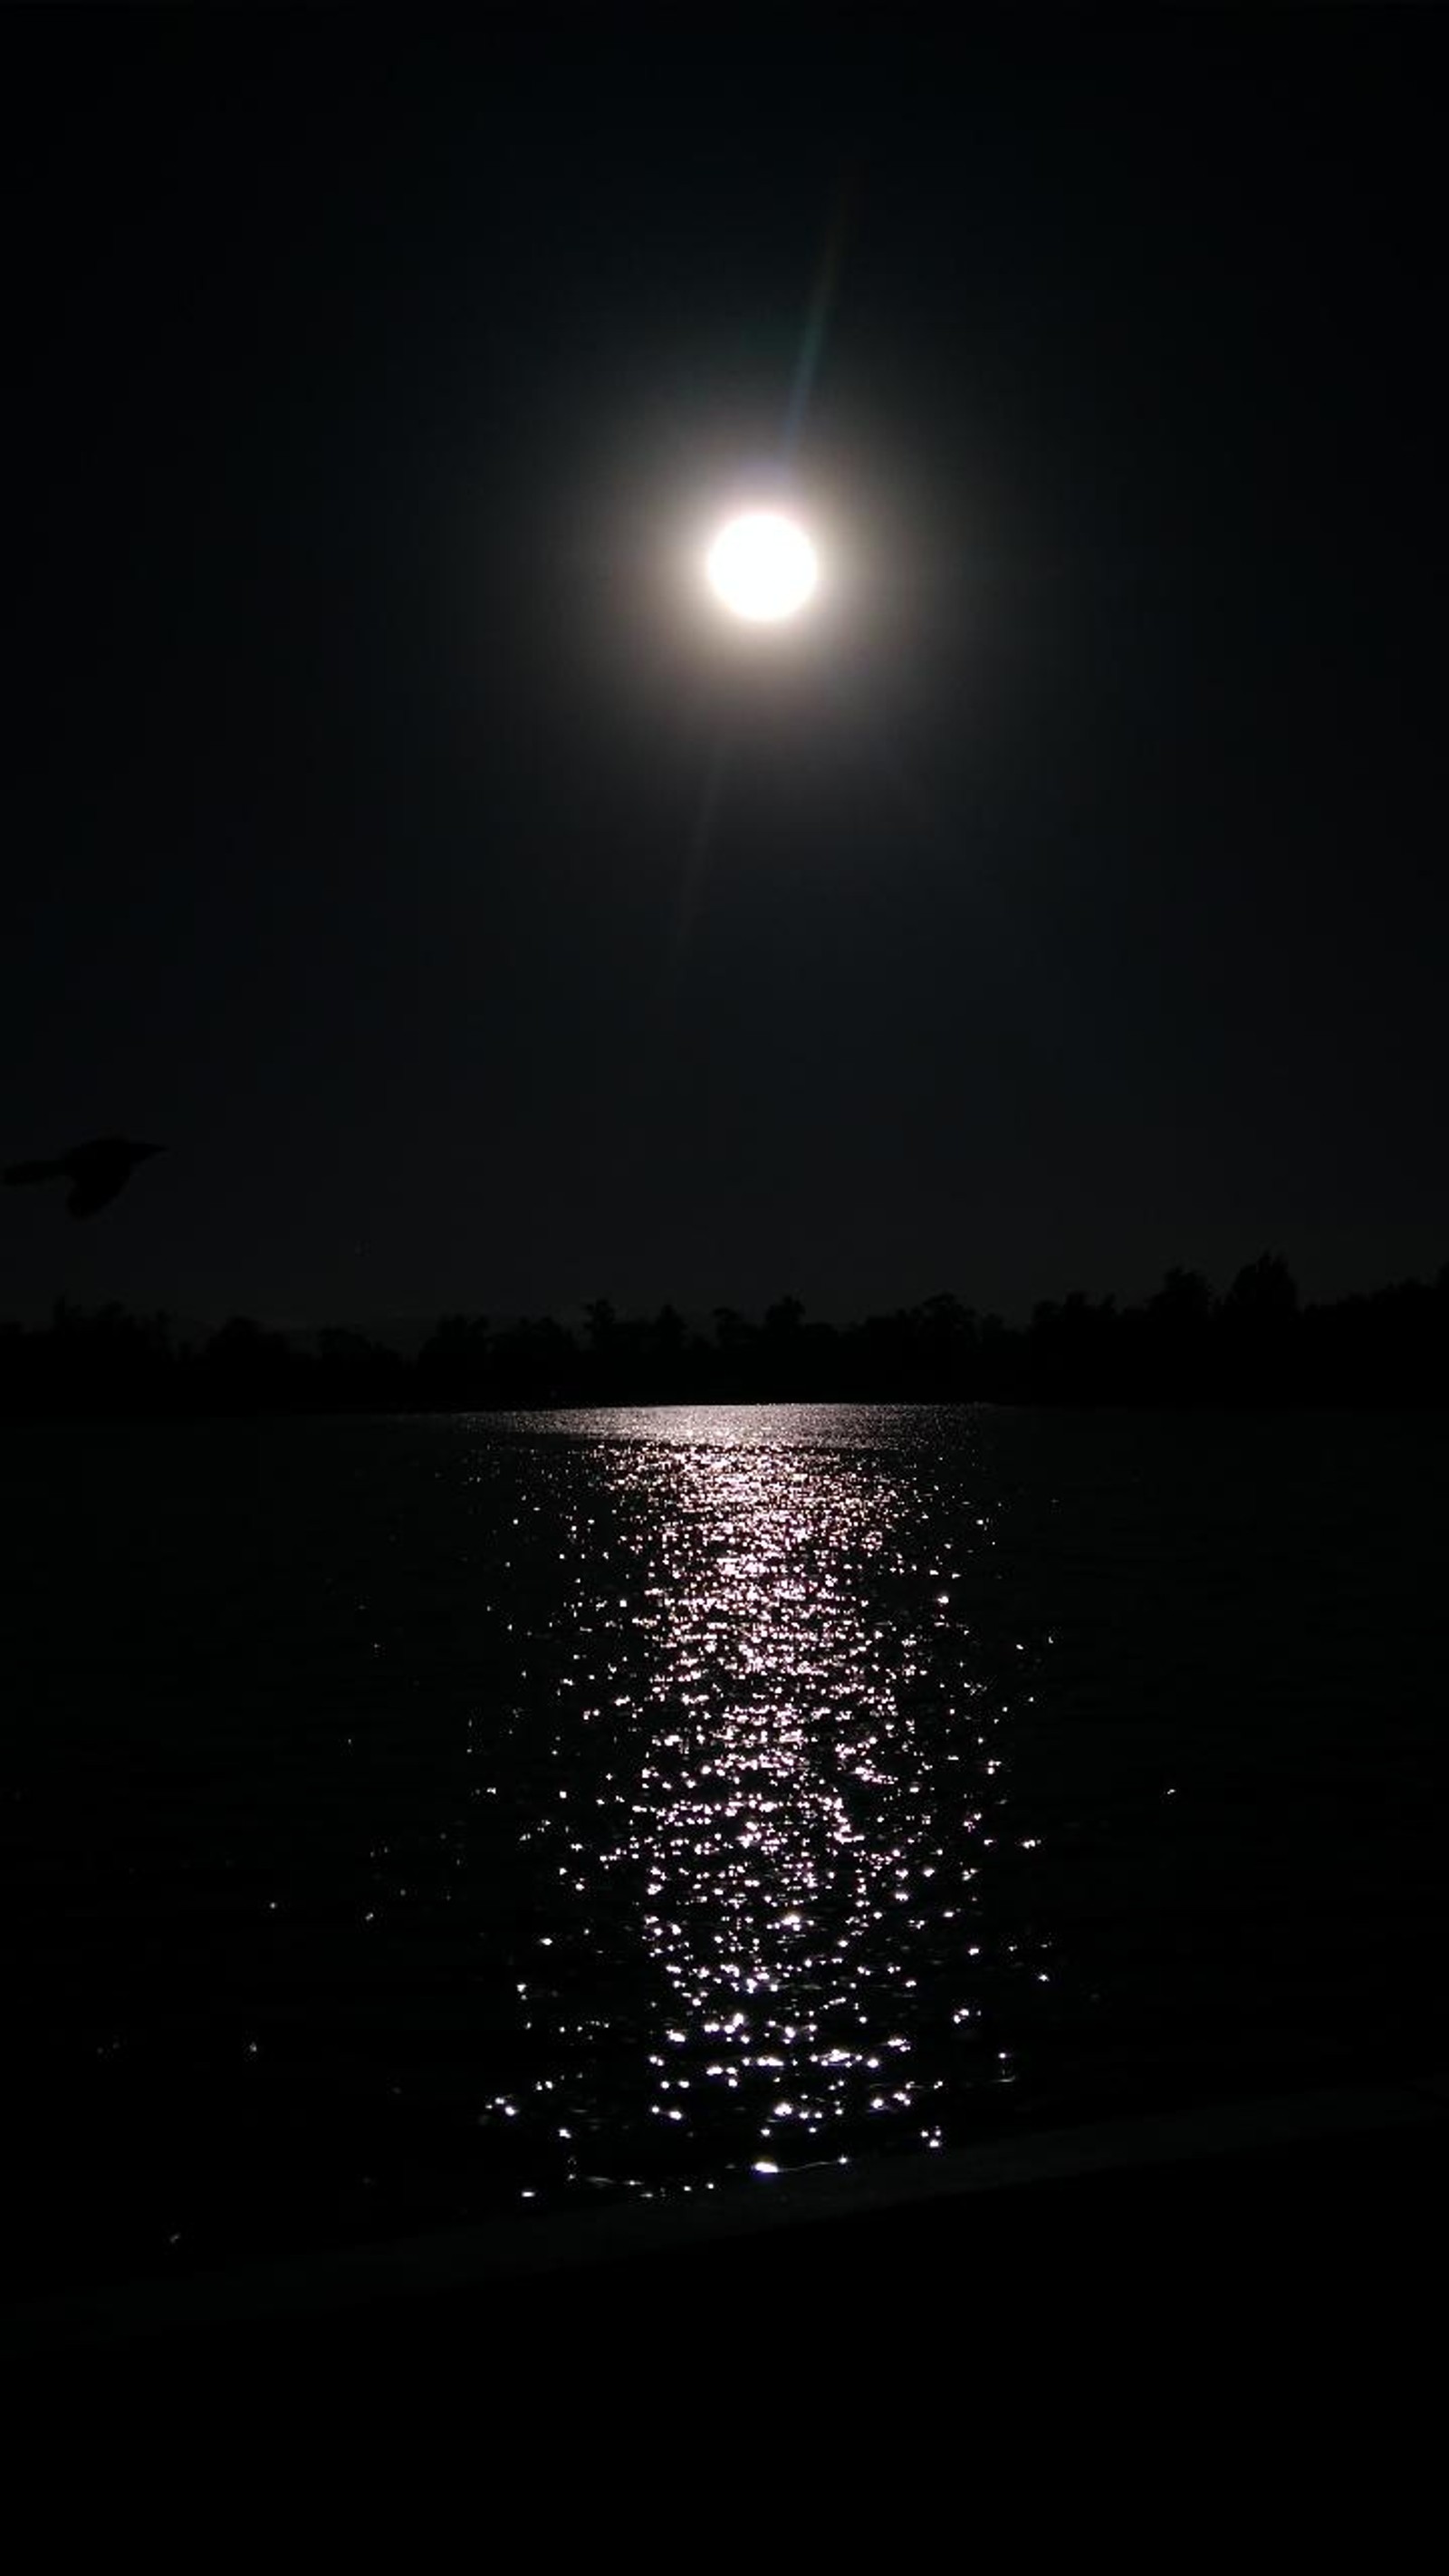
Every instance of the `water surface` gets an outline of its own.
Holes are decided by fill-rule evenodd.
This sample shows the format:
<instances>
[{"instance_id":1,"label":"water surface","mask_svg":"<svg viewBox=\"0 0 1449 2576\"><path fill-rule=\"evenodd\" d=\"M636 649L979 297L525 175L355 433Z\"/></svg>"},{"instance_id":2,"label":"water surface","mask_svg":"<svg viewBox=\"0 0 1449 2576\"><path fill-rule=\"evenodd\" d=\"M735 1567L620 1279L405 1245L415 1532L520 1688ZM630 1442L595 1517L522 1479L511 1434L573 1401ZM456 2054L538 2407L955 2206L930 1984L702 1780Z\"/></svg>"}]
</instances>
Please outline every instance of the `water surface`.
<instances>
[{"instance_id":1,"label":"water surface","mask_svg":"<svg viewBox=\"0 0 1449 2576\"><path fill-rule=\"evenodd\" d=\"M173 2266L668 2187L703 2190L812 2163L952 2145L1007 2124L1364 2074L1432 2057L1438 1986L1445 1426L1394 1416L1190 1417L767 1406L516 1417L23 1430L5 1451L3 1891L11 1959L5 2059L22 2173L6 2266L16 2286Z\"/></svg>"}]
</instances>

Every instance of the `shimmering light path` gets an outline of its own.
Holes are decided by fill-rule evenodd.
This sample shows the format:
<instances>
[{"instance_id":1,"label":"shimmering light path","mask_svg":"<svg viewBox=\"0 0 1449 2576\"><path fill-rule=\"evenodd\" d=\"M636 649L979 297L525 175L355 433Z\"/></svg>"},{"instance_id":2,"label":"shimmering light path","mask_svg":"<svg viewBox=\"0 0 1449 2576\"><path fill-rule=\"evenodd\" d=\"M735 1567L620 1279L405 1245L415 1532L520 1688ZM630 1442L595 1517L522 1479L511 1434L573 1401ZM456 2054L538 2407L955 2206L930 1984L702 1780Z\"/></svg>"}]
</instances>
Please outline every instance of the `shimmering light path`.
<instances>
[{"instance_id":1,"label":"shimmering light path","mask_svg":"<svg viewBox=\"0 0 1449 2576\"><path fill-rule=\"evenodd\" d=\"M571 1729L604 1729L615 1757L584 1811L561 1789L526 1832L532 1850L558 1851L555 1872L578 1917L545 1937L575 1963L603 1937L617 1945L622 1901L650 1972L612 2044L643 2053L627 2092L658 2134L635 2145L650 2167L749 2166L758 2173L846 2151L870 2134L937 2147L952 2090L1011 2080L1012 2062L986 2007L1003 1974L1047 1976L1042 1948L982 1900L1003 1863L1018 1868L1035 1841L1007 1820L1005 1746L1027 1675L1019 1651L1003 1662L973 1627L973 1599L990 1579L991 1511L942 1514L932 1472L915 1460L828 1446L828 1410L773 1408L767 1413L652 1416L653 1438L601 1440L591 1461L621 1518L632 1601L627 1638L616 1630L621 1594L580 1548L581 1588L565 1616L578 1641L566 1704ZM527 1990L540 2042L560 1995L546 1965ZM570 2091L555 2069L539 2081L556 2104Z\"/></svg>"},{"instance_id":2,"label":"shimmering light path","mask_svg":"<svg viewBox=\"0 0 1449 2576\"><path fill-rule=\"evenodd\" d=\"M777 2195L789 2173L928 2158L1057 2121L1399 2074L1438 2048L1442 1975L1443 1424L1366 1416L1176 1417L772 1406L194 1427L15 1428L3 1462L6 1731L0 1768L0 1916L17 1961L5 2022L13 2186L4 2254L12 2292L195 2268L655 2193Z\"/></svg>"}]
</instances>

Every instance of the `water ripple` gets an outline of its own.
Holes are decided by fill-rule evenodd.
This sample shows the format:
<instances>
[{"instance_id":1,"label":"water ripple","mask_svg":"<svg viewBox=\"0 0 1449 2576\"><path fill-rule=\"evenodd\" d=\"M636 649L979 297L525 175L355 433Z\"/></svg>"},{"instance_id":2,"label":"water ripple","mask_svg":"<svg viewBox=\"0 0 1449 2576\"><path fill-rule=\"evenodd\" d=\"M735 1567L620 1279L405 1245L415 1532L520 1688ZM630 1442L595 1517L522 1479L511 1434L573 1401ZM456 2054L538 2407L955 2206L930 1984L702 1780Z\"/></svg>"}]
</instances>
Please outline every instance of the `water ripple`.
<instances>
[{"instance_id":1,"label":"water ripple","mask_svg":"<svg viewBox=\"0 0 1449 2576\"><path fill-rule=\"evenodd\" d=\"M651 2170L747 2165L761 2174L847 2152L865 2138L940 2145L952 2094L1012 2077L987 2001L1003 1967L1024 1967L1022 1938L1002 1934L991 1896L1004 1846L1017 1860L1033 1838L1015 1836L1008 1813L1010 1720L1027 1668L987 1639L977 1616L992 1573L993 1515L980 1494L944 1511L936 1476L905 1447L861 1449L858 1417L815 1407L671 1417L588 1418L593 1473L618 1528L620 1565L602 1585L582 1526L566 1623L575 1641L564 1739L602 1725L615 1755L580 1813L564 1783L525 1830L532 1850L549 1856L570 1916L541 1937L552 1974L526 1984L536 2034L609 1925L616 1948L622 1913L648 1964L647 1997L611 2035L617 2052L638 2051L625 2097L664 2137L631 2145ZM554 2040L578 2036L572 2014L555 2014Z\"/></svg>"}]
</instances>

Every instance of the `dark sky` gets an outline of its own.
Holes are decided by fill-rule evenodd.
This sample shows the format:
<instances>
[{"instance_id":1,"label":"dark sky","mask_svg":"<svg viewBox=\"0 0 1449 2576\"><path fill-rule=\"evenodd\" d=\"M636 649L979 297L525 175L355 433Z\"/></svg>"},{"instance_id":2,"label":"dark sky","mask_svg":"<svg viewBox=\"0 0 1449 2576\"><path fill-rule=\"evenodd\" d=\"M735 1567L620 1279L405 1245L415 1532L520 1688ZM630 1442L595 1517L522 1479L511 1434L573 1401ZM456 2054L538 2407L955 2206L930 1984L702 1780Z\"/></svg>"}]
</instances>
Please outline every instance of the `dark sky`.
<instances>
[{"instance_id":1,"label":"dark sky","mask_svg":"<svg viewBox=\"0 0 1449 2576\"><path fill-rule=\"evenodd\" d=\"M620 1304L755 1305L788 1290L837 1315L953 1290L1011 1313L1072 1285L1139 1293L1174 1259L1227 1276L1266 1244L1326 1294L1449 1259L1444 1173L1446 432L1443 22L1410 10L1003 23L944 35L698 10L668 35L637 19L479 21L12 11L1 28L5 381L3 1159L118 1128L172 1147L90 1226L39 1190L0 1198L0 1310L72 1298L307 1321ZM836 289L793 471L836 578L829 607L782 642L727 636L680 574L676 550L777 458L809 307L834 241Z\"/></svg>"}]
</instances>

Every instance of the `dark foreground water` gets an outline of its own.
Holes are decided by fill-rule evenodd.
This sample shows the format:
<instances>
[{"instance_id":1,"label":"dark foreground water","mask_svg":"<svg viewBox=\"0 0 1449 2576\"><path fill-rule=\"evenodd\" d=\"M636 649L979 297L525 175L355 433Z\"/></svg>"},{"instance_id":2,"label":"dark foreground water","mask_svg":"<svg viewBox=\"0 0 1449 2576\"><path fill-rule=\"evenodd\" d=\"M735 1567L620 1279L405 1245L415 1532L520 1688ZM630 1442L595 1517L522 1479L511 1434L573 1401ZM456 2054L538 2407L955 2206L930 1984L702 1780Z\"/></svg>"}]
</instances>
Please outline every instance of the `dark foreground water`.
<instances>
[{"instance_id":1,"label":"dark foreground water","mask_svg":"<svg viewBox=\"0 0 1449 2576\"><path fill-rule=\"evenodd\" d=\"M1433 2065L1440 2056L1448 1422L1398 1416L1224 1417L773 1407L767 1409L12 1431L3 1450L3 2059L11 2184L2 2215L12 2290L189 2265L654 2189L952 2144L1010 2125Z\"/></svg>"}]
</instances>

